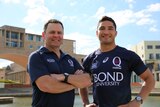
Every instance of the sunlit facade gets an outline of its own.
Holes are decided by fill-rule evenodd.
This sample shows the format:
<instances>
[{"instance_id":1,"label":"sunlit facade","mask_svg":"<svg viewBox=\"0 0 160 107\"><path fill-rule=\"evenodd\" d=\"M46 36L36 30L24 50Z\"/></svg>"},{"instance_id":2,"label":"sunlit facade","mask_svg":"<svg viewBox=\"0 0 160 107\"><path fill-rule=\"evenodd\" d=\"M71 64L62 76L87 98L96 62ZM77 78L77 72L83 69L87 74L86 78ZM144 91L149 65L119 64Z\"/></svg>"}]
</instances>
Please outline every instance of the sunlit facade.
<instances>
[{"instance_id":1,"label":"sunlit facade","mask_svg":"<svg viewBox=\"0 0 160 107\"><path fill-rule=\"evenodd\" d=\"M0 58L2 58L1 56L5 57L5 58L7 57L8 61L9 60L13 59L18 62L16 63L19 64L24 63L23 69L19 70L11 69L14 71L8 72L6 74L6 78L9 79L20 82L21 83L25 84L30 84L29 77L27 74L26 69L26 61L22 62L24 59L17 57L18 56L24 56L28 57L28 55L32 52L36 50L42 46L43 44L43 40L41 35L32 33L27 33L25 32L25 28L18 27L5 25L1 27L0 28ZM74 40L64 39L63 44L61 47L62 50L67 53L71 55L76 58L80 63L82 61L80 60L86 56L84 55L75 53L76 51L75 46L76 48L76 41ZM7 54L12 54L11 56L4 56ZM12 55L13 55L17 55L14 59L13 57ZM18 66L13 66L16 67ZM18 63L19 62L21 63Z\"/></svg>"},{"instance_id":2,"label":"sunlit facade","mask_svg":"<svg viewBox=\"0 0 160 107\"><path fill-rule=\"evenodd\" d=\"M160 82L160 41L143 41L141 42L136 45L131 47L131 50L137 53L143 61L150 69L153 73L156 81ZM142 81L134 74L133 74L132 81Z\"/></svg>"}]
</instances>

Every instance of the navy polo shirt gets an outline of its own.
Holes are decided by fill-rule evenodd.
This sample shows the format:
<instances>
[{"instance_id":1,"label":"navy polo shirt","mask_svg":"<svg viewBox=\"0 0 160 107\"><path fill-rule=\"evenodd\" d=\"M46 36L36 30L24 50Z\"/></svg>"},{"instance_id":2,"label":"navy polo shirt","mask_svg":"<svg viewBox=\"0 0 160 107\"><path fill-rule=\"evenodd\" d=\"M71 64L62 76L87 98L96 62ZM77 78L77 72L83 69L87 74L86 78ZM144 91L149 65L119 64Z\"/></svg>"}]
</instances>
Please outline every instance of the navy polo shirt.
<instances>
[{"instance_id":1,"label":"navy polo shirt","mask_svg":"<svg viewBox=\"0 0 160 107\"><path fill-rule=\"evenodd\" d=\"M44 75L56 74L60 74L65 73L74 74L76 70L81 69L82 69L82 67L75 58L74 58L67 54L60 51L61 53L61 55L59 59L54 52L50 52L47 48L43 47L40 48L40 49L30 54L27 68L31 79L33 90L33 96L32 103L32 107L69 107L73 107L75 94L73 90L62 93L56 94L54 94L43 92L39 89L35 83L35 80ZM44 83L45 85L45 80Z\"/></svg>"},{"instance_id":2,"label":"navy polo shirt","mask_svg":"<svg viewBox=\"0 0 160 107\"><path fill-rule=\"evenodd\" d=\"M119 105L125 104L129 102L131 99L131 86L130 88L131 80L131 75L133 70L137 75L138 75L142 74L147 68L142 61L139 56L135 53L124 48L117 46L116 47L116 48L108 52L101 52L99 49L89 55L85 58L83 63L84 71L85 71L92 74L94 83L93 86L93 94L94 102L100 106L98 107L116 107Z\"/></svg>"}]
</instances>

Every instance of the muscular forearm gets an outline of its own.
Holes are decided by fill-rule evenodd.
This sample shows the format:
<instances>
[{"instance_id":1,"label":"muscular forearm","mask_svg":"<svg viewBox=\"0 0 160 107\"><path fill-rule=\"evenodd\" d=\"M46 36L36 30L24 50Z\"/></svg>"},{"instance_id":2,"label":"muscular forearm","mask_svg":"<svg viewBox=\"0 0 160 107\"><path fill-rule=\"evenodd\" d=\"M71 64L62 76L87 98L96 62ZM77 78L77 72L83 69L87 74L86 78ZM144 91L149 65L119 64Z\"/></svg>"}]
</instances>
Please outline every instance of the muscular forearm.
<instances>
[{"instance_id":1,"label":"muscular forearm","mask_svg":"<svg viewBox=\"0 0 160 107\"><path fill-rule=\"evenodd\" d=\"M149 94L154 87L155 83L155 82L154 78L150 77L148 78L145 80L144 79L145 83L145 84L142 88L139 94L144 100Z\"/></svg>"},{"instance_id":2,"label":"muscular forearm","mask_svg":"<svg viewBox=\"0 0 160 107\"><path fill-rule=\"evenodd\" d=\"M80 90L79 88L79 93L83 102L84 105L89 104L88 93L88 89L86 88L81 88Z\"/></svg>"},{"instance_id":3,"label":"muscular forearm","mask_svg":"<svg viewBox=\"0 0 160 107\"><path fill-rule=\"evenodd\" d=\"M141 96L143 100L145 100L153 88L154 87L154 83L155 83L153 78L154 77L150 76L145 79L143 78L146 84L143 86L142 87L139 94L137 95L140 96ZM142 102L138 102L134 99L127 104L121 105L117 107L140 107L141 103L144 103Z\"/></svg>"},{"instance_id":4,"label":"muscular forearm","mask_svg":"<svg viewBox=\"0 0 160 107\"><path fill-rule=\"evenodd\" d=\"M67 82L75 87L80 88L88 87L88 86L92 85L91 78L89 74L87 73L81 73L79 74L69 74ZM51 74L51 77L55 78L59 81L64 81L64 77L65 79L64 74Z\"/></svg>"},{"instance_id":5,"label":"muscular forearm","mask_svg":"<svg viewBox=\"0 0 160 107\"><path fill-rule=\"evenodd\" d=\"M47 90L52 93L52 92L55 93L60 93L72 90L76 88L77 87L75 87L72 85L66 83L60 82L59 81L55 84L54 84L53 88L55 89L50 88L52 87L48 88L51 90Z\"/></svg>"},{"instance_id":6,"label":"muscular forearm","mask_svg":"<svg viewBox=\"0 0 160 107\"><path fill-rule=\"evenodd\" d=\"M92 85L91 79L89 74L85 73L84 74L76 75L69 75L68 79L68 83L69 83L78 88L90 87L88 86Z\"/></svg>"},{"instance_id":7,"label":"muscular forearm","mask_svg":"<svg viewBox=\"0 0 160 107\"><path fill-rule=\"evenodd\" d=\"M37 79L36 82L37 85L40 90L44 92L53 93L60 93L64 92L69 91L75 88L74 86L69 84L58 81L57 79L48 75L44 75L46 76L43 76Z\"/></svg>"},{"instance_id":8,"label":"muscular forearm","mask_svg":"<svg viewBox=\"0 0 160 107\"><path fill-rule=\"evenodd\" d=\"M142 97L143 100L145 100L151 91L154 87L155 83L154 77L152 73L149 69L145 69L147 70L140 75L140 76L142 80L144 80L145 83L142 87L138 95Z\"/></svg>"}]
</instances>

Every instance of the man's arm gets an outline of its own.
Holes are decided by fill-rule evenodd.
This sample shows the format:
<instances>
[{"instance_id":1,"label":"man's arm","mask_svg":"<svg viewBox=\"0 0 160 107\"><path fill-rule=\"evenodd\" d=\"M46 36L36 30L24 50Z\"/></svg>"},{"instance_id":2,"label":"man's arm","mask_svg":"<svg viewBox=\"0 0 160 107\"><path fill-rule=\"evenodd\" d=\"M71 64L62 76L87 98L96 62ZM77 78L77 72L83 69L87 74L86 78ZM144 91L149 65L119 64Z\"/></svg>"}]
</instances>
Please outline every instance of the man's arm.
<instances>
[{"instance_id":1,"label":"man's arm","mask_svg":"<svg viewBox=\"0 0 160 107\"><path fill-rule=\"evenodd\" d=\"M155 83L154 77L152 73L148 68L145 72L140 75L141 79L143 79L145 83L144 87L143 85L138 95L139 96L144 100L145 100L151 91L154 87ZM119 106L117 107L140 107L141 102L137 102L135 99L133 100L127 104Z\"/></svg>"},{"instance_id":2,"label":"man's arm","mask_svg":"<svg viewBox=\"0 0 160 107\"><path fill-rule=\"evenodd\" d=\"M69 75L68 79L68 83L69 83L78 88L83 88L91 86L92 84L90 75L87 73L82 73L84 74L74 75Z\"/></svg>"},{"instance_id":3,"label":"man's arm","mask_svg":"<svg viewBox=\"0 0 160 107\"><path fill-rule=\"evenodd\" d=\"M67 84L59 81L54 77L49 76L51 75L46 75L39 77L35 82L39 89L44 92L53 93L60 93L64 92L69 91L75 88L73 85Z\"/></svg>"},{"instance_id":4,"label":"man's arm","mask_svg":"<svg viewBox=\"0 0 160 107\"><path fill-rule=\"evenodd\" d=\"M83 88L91 86L92 84L90 75L87 73L83 73L83 71L81 70L77 70L75 74L69 74L67 82L68 83L74 86L75 87L79 88ZM52 77L54 77L59 81L64 81L65 76L63 75L65 74L51 74Z\"/></svg>"},{"instance_id":5,"label":"man's arm","mask_svg":"<svg viewBox=\"0 0 160 107\"><path fill-rule=\"evenodd\" d=\"M79 91L79 93L81 97L83 104L84 107L86 106L84 105L88 105L90 103L88 97L88 88L80 88Z\"/></svg>"},{"instance_id":6,"label":"man's arm","mask_svg":"<svg viewBox=\"0 0 160 107\"><path fill-rule=\"evenodd\" d=\"M145 72L140 75L141 79L143 79L145 83L145 84L142 88L139 94L139 97L140 95L143 99L147 99L146 98L154 87L155 86L155 82L154 77L152 73L148 68Z\"/></svg>"}]
</instances>

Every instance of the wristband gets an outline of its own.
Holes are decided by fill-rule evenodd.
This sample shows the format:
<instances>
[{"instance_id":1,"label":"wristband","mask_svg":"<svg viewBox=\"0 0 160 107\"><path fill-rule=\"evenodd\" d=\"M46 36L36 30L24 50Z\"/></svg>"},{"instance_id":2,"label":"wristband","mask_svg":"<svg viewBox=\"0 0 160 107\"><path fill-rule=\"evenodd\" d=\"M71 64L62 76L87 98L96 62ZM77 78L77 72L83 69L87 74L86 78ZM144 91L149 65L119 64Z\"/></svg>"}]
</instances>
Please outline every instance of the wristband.
<instances>
[{"instance_id":1,"label":"wristband","mask_svg":"<svg viewBox=\"0 0 160 107\"><path fill-rule=\"evenodd\" d=\"M66 84L68 81L69 74L68 73L64 73L64 78L65 76L64 81Z\"/></svg>"}]
</instances>

